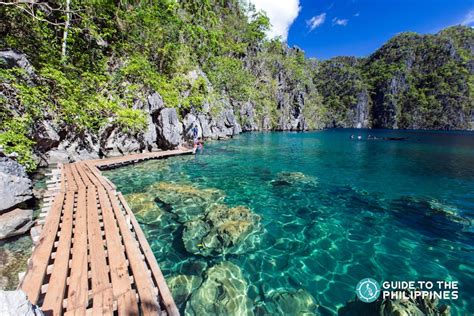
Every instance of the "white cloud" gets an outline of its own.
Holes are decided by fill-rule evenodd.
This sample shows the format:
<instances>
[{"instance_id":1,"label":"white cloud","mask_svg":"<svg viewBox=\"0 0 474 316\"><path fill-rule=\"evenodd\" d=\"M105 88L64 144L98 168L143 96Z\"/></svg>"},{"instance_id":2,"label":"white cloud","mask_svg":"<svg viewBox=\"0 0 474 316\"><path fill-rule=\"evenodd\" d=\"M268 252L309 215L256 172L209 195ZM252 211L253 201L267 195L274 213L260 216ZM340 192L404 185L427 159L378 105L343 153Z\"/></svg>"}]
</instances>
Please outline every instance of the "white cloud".
<instances>
[{"instance_id":1,"label":"white cloud","mask_svg":"<svg viewBox=\"0 0 474 316\"><path fill-rule=\"evenodd\" d=\"M286 41L288 34L289 29L292 24L297 17L301 9L300 4L300 0L286 0L282 1L266 0L250 0L250 2L254 4L257 11L265 11L270 20L272 26L270 30L267 34L270 38L281 36L282 40Z\"/></svg>"},{"instance_id":2,"label":"white cloud","mask_svg":"<svg viewBox=\"0 0 474 316\"><path fill-rule=\"evenodd\" d=\"M332 20L333 25L346 26L348 23L348 19L340 19L336 17Z\"/></svg>"},{"instance_id":3,"label":"white cloud","mask_svg":"<svg viewBox=\"0 0 474 316\"><path fill-rule=\"evenodd\" d=\"M320 15L314 16L310 19L306 21L308 28L312 31L324 23L326 18L326 13L321 13Z\"/></svg>"},{"instance_id":4,"label":"white cloud","mask_svg":"<svg viewBox=\"0 0 474 316\"><path fill-rule=\"evenodd\" d=\"M359 17L360 16L360 12L358 12L354 14L354 17Z\"/></svg>"},{"instance_id":5,"label":"white cloud","mask_svg":"<svg viewBox=\"0 0 474 316\"><path fill-rule=\"evenodd\" d=\"M469 25L474 24L474 9L473 9L469 11L464 18L464 19L461 24L464 25Z\"/></svg>"}]
</instances>

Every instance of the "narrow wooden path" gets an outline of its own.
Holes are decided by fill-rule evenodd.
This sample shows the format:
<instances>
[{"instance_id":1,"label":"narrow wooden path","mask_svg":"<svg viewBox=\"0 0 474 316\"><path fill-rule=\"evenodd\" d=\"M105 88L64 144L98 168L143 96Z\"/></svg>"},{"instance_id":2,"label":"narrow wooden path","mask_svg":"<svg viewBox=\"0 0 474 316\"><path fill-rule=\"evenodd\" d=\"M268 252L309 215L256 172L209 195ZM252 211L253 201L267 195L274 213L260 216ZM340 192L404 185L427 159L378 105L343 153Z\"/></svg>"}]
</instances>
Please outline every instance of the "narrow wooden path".
<instances>
[{"instance_id":1,"label":"narrow wooden path","mask_svg":"<svg viewBox=\"0 0 474 316\"><path fill-rule=\"evenodd\" d=\"M101 160L87 161L66 164L61 167L59 189L48 197L53 200L30 259L27 272L20 285L32 303L38 305L45 314L56 315L179 315L178 311L164 278L143 232L122 195L108 179L101 175L99 168L113 167L144 160L191 153L191 150L178 150L132 155Z\"/></svg>"}]
</instances>

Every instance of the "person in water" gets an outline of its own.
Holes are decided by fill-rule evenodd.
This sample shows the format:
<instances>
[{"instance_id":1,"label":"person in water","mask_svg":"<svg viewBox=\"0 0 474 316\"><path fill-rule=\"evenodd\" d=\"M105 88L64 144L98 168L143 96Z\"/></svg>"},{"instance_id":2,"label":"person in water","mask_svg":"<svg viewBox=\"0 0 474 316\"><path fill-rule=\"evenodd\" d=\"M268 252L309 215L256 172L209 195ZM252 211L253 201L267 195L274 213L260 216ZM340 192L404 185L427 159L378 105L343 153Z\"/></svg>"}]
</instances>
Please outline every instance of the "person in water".
<instances>
[{"instance_id":1,"label":"person in water","mask_svg":"<svg viewBox=\"0 0 474 316\"><path fill-rule=\"evenodd\" d=\"M199 137L194 144L193 150L193 154L195 154L199 151L202 151L203 149L203 143L201 138Z\"/></svg>"}]
</instances>

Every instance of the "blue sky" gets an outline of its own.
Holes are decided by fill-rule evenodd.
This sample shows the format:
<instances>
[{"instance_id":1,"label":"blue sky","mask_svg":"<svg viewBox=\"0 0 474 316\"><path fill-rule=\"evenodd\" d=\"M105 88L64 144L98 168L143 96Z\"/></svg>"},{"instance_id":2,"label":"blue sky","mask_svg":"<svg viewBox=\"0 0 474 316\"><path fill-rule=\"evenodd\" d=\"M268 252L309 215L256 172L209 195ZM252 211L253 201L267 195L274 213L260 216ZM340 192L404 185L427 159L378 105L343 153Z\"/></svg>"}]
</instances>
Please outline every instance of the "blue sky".
<instances>
[{"instance_id":1,"label":"blue sky","mask_svg":"<svg viewBox=\"0 0 474 316\"><path fill-rule=\"evenodd\" d=\"M252 0L258 8L266 11L269 16L274 28L269 35L286 37L290 46L296 45L305 50L307 56L325 59L341 55L367 56L373 52L389 39L400 32L411 31L422 33L435 33L444 28L453 25L462 24L474 26L474 0L271 0Z\"/></svg>"}]
</instances>

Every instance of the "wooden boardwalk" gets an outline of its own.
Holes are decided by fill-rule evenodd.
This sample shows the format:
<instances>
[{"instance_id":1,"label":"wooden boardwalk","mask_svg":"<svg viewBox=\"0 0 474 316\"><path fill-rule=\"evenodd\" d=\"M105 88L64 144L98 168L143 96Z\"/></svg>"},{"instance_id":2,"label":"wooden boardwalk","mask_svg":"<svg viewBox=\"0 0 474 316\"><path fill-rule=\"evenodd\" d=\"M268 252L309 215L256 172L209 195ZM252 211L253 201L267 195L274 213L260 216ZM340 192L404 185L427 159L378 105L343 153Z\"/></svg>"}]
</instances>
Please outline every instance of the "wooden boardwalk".
<instances>
[{"instance_id":1,"label":"wooden boardwalk","mask_svg":"<svg viewBox=\"0 0 474 316\"><path fill-rule=\"evenodd\" d=\"M102 160L86 161L63 165L58 173L58 189L49 195L52 204L45 219L28 265L28 270L20 285L32 303L38 305L45 314L58 315L161 315L180 315L160 269L142 230L122 195L108 179L101 175L99 168L111 167L144 160L191 153L191 150L179 150L132 155Z\"/></svg>"}]
</instances>

